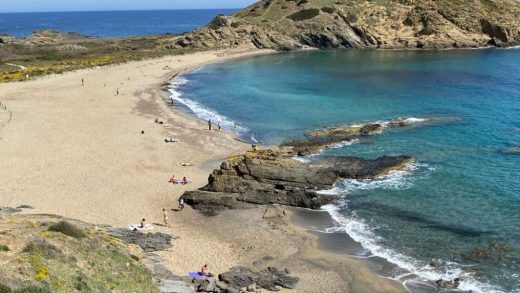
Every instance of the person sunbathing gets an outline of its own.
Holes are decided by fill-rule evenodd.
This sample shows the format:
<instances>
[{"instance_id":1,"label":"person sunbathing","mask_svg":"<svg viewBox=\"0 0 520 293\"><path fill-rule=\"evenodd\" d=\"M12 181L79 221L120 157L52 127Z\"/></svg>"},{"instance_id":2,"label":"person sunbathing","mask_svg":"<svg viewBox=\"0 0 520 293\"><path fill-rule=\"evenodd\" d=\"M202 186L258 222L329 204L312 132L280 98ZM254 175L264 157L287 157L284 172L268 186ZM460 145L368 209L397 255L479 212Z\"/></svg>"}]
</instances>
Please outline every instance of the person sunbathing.
<instances>
[{"instance_id":1,"label":"person sunbathing","mask_svg":"<svg viewBox=\"0 0 520 293\"><path fill-rule=\"evenodd\" d=\"M175 175L172 175L168 181L170 183L171 183L175 184L176 182Z\"/></svg>"},{"instance_id":2,"label":"person sunbathing","mask_svg":"<svg viewBox=\"0 0 520 293\"><path fill-rule=\"evenodd\" d=\"M201 272L200 272L203 276L210 277L214 277L214 276L209 270L209 268L207 264L203 264L205 265L201 268Z\"/></svg>"}]
</instances>

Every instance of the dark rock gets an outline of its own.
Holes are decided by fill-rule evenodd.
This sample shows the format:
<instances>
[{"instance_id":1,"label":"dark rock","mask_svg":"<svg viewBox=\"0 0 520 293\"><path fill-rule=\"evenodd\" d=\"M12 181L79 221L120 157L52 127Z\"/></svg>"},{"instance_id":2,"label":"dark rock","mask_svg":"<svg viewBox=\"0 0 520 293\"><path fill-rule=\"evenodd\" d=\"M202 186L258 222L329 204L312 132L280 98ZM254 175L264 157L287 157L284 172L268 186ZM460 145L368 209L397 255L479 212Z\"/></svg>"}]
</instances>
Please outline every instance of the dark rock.
<instances>
[{"instance_id":1,"label":"dark rock","mask_svg":"<svg viewBox=\"0 0 520 293\"><path fill-rule=\"evenodd\" d=\"M255 283L254 274L249 268L243 267L234 267L229 271L218 275L219 280L226 283L234 288L238 288L247 287L254 283Z\"/></svg>"},{"instance_id":2,"label":"dark rock","mask_svg":"<svg viewBox=\"0 0 520 293\"><path fill-rule=\"evenodd\" d=\"M228 284L229 287L225 290L232 288L236 289L237 291L244 287L254 291L255 286L252 285L256 283L256 288L260 287L261 288L272 291L278 291L277 285L278 286L289 289L294 289L300 278L289 276L285 270L278 270L277 268L271 267L265 270L258 272L253 272L251 269L243 267L234 267L228 272L219 275L219 280Z\"/></svg>"},{"instance_id":3,"label":"dark rock","mask_svg":"<svg viewBox=\"0 0 520 293\"><path fill-rule=\"evenodd\" d=\"M183 197L185 202L196 209L209 213L215 213L223 209L233 209L249 207L249 204L281 204L315 209L335 201L336 197L318 193L317 190L331 188L340 178L372 179L385 174L390 170L402 168L414 159L408 156L382 157L373 160L354 157L334 157L326 158L307 164L293 159L293 153L291 148L282 148L257 152L233 158L225 162L209 176L208 185L198 190L184 193Z\"/></svg>"},{"instance_id":4,"label":"dark rock","mask_svg":"<svg viewBox=\"0 0 520 293\"><path fill-rule=\"evenodd\" d=\"M21 205L15 208L18 209L33 209L35 208L29 205Z\"/></svg>"},{"instance_id":5,"label":"dark rock","mask_svg":"<svg viewBox=\"0 0 520 293\"><path fill-rule=\"evenodd\" d=\"M365 124L367 125L363 125L359 130L359 133L362 135L368 135L382 132L382 128L383 128L381 124Z\"/></svg>"},{"instance_id":6,"label":"dark rock","mask_svg":"<svg viewBox=\"0 0 520 293\"><path fill-rule=\"evenodd\" d=\"M139 246L147 252L166 250L172 247L171 241L172 237L170 235L158 232L154 233L142 233L137 231L133 231L126 229L115 228L108 229L109 236L110 235L117 238L122 240L127 243L135 244Z\"/></svg>"},{"instance_id":7,"label":"dark rock","mask_svg":"<svg viewBox=\"0 0 520 293\"><path fill-rule=\"evenodd\" d=\"M435 282L438 287L442 289L446 289L450 290L452 289L456 289L459 287L460 283L462 280L462 278L456 278L452 280L438 280Z\"/></svg>"}]
</instances>

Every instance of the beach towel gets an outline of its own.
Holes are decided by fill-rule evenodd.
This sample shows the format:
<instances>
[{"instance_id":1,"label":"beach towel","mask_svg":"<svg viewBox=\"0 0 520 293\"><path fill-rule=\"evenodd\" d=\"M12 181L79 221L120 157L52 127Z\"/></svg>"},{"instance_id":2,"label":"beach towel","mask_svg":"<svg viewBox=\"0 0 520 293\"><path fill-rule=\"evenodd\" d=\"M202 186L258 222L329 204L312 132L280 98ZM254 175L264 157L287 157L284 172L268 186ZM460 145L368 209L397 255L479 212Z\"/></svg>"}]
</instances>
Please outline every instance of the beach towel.
<instances>
[{"instance_id":1,"label":"beach towel","mask_svg":"<svg viewBox=\"0 0 520 293\"><path fill-rule=\"evenodd\" d=\"M209 277L203 275L199 272L188 272L188 276L190 277L197 278L201 278L205 279Z\"/></svg>"},{"instance_id":2,"label":"beach towel","mask_svg":"<svg viewBox=\"0 0 520 293\"><path fill-rule=\"evenodd\" d=\"M140 231L151 230L155 228L152 224L145 224L144 228L142 228L141 229L140 224L132 224L128 226L128 229L134 231Z\"/></svg>"}]
</instances>

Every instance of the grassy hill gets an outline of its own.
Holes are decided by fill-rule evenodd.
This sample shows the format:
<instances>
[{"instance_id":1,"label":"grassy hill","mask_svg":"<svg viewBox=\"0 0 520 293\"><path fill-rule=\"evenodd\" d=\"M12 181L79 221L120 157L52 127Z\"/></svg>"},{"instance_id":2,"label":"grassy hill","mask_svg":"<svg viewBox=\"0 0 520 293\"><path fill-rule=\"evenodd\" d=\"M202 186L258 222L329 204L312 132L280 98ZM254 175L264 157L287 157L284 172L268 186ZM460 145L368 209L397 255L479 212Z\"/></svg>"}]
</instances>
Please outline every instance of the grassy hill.
<instances>
[{"instance_id":1,"label":"grassy hill","mask_svg":"<svg viewBox=\"0 0 520 293\"><path fill-rule=\"evenodd\" d=\"M189 34L176 42L177 47L193 47L200 48L213 47L246 46L250 45L278 49L292 49L308 46L320 48L366 48L401 49L427 49L496 46L508 46L520 44L520 4L512 0L386 0L263 0L252 5L229 17L222 16L212 21L207 27Z\"/></svg>"},{"instance_id":2,"label":"grassy hill","mask_svg":"<svg viewBox=\"0 0 520 293\"><path fill-rule=\"evenodd\" d=\"M44 215L9 215L0 217L0 293L90 292L159 292L153 282L152 273L148 270L138 261L143 253L137 246L125 244L118 239L110 236L101 229L97 229L91 225L76 221L66 220L56 216Z\"/></svg>"}]
</instances>

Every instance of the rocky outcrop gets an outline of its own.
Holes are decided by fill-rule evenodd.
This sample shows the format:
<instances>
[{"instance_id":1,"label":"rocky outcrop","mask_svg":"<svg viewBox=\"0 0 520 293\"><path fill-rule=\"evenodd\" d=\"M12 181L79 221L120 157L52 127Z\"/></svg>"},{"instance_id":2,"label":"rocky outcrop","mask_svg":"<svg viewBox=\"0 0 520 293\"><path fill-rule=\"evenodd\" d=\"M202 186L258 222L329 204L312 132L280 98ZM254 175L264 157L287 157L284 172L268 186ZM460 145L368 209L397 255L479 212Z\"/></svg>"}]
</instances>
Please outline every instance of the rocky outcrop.
<instances>
[{"instance_id":1,"label":"rocky outcrop","mask_svg":"<svg viewBox=\"0 0 520 293\"><path fill-rule=\"evenodd\" d=\"M280 270L274 267L270 267L260 272L255 272L248 268L244 267L233 267L229 271L218 276L219 280L227 285L226 292L231 292L230 289L234 289L237 293L242 289L253 292L257 289L265 289L271 291L279 291L278 286L287 289L294 289L299 281L299 278L290 276L287 269L283 270ZM256 286L252 285L256 284Z\"/></svg>"},{"instance_id":2,"label":"rocky outcrop","mask_svg":"<svg viewBox=\"0 0 520 293\"><path fill-rule=\"evenodd\" d=\"M385 156L373 160L354 157L332 157L321 159L311 163L304 163L293 159L296 153L291 147L283 147L277 149L254 152L249 152L245 155L232 158L222 163L220 169L214 170L208 180L208 185L196 191L186 192L183 196L185 202L202 211L212 213L225 208L233 209L246 207L250 204L281 204L315 209L335 201L335 197L319 193L318 190L331 188L340 178L373 179L386 174L392 170L402 168L414 159L408 156Z\"/></svg>"},{"instance_id":3,"label":"rocky outcrop","mask_svg":"<svg viewBox=\"0 0 520 293\"><path fill-rule=\"evenodd\" d=\"M16 37L15 39L14 37L9 35L3 34L4 35L0 35L0 45L3 45L12 43L16 41Z\"/></svg>"},{"instance_id":4,"label":"rocky outcrop","mask_svg":"<svg viewBox=\"0 0 520 293\"><path fill-rule=\"evenodd\" d=\"M61 44L66 44L72 47L75 42L82 42L88 40L97 39L96 37L86 36L79 34L80 33L68 32L67 33L51 30L40 30L32 32L32 34L23 40L23 44L30 46L56 45Z\"/></svg>"},{"instance_id":5,"label":"rocky outcrop","mask_svg":"<svg viewBox=\"0 0 520 293\"><path fill-rule=\"evenodd\" d=\"M408 0L386 1L384 4L376 1L360 1L342 0L323 6L323 1L311 0L302 1L284 0L262 0L231 16L219 16L205 27L185 35L169 46L174 47L219 48L226 47L247 47L270 48L279 50L296 49L306 46L318 48L364 48L411 49L470 48L492 46L508 46L520 44L520 4L513 0L477 1L430 0L420 1Z\"/></svg>"},{"instance_id":6,"label":"rocky outcrop","mask_svg":"<svg viewBox=\"0 0 520 293\"><path fill-rule=\"evenodd\" d=\"M405 118L398 118L393 120L382 122L370 122L357 125L347 125L324 128L307 133L306 138L304 139L294 140L283 143L282 146L288 146L292 147L298 156L307 156L321 151L321 150L333 147L339 144L352 141L355 137L372 135L382 133L387 128L404 127L422 123L435 122L431 119Z\"/></svg>"},{"instance_id":7,"label":"rocky outcrop","mask_svg":"<svg viewBox=\"0 0 520 293\"><path fill-rule=\"evenodd\" d=\"M134 244L140 247L147 252L152 252L157 251L166 250L172 247L171 241L172 239L171 235L158 232L154 233L143 233L122 228L108 228L107 231L110 236L120 239L126 243L130 244Z\"/></svg>"},{"instance_id":8,"label":"rocky outcrop","mask_svg":"<svg viewBox=\"0 0 520 293\"><path fill-rule=\"evenodd\" d=\"M232 17L222 15L218 15L206 27L198 29L190 33L179 39L174 43L166 46L168 49L189 47L199 49L236 48L234 47L255 48L276 48L280 50L288 50L300 46L297 42L276 31L270 31L243 20Z\"/></svg>"}]
</instances>

